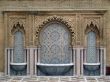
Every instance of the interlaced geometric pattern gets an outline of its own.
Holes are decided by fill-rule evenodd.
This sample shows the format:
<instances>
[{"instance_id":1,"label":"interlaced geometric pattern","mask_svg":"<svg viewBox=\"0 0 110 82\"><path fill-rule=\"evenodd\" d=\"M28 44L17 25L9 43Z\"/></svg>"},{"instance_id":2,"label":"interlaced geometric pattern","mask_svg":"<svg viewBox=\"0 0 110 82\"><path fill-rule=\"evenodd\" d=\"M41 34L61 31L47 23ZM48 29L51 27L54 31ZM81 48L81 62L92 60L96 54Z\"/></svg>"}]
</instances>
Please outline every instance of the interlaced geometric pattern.
<instances>
[{"instance_id":1,"label":"interlaced geometric pattern","mask_svg":"<svg viewBox=\"0 0 110 82\"><path fill-rule=\"evenodd\" d=\"M69 49L70 45L70 34L68 30L65 26L65 25L62 24L57 22L53 22L51 23L50 23L45 26L44 27L41 31L40 34L40 46L41 44L40 53L40 63L47 64L67 64L72 63L72 53L71 53L72 51L70 47ZM69 67L63 67L63 68L58 66L56 67L51 66L51 67L48 68L48 70L45 66L44 69L45 67L45 72L43 68L42 70L42 67L39 67L38 71L38 75L57 75L55 76L60 75L72 75L73 73L73 68L71 67L67 68ZM40 70L42 71L39 71Z\"/></svg>"},{"instance_id":2,"label":"interlaced geometric pattern","mask_svg":"<svg viewBox=\"0 0 110 82\"><path fill-rule=\"evenodd\" d=\"M15 39L14 44L14 56L13 60L15 60L12 62L17 63L24 63L24 56L23 51L24 53L23 42L23 33L19 31L15 32L15 34L14 41Z\"/></svg>"},{"instance_id":3,"label":"interlaced geometric pattern","mask_svg":"<svg viewBox=\"0 0 110 82\"><path fill-rule=\"evenodd\" d=\"M96 49L96 33L91 31L91 32L88 33L87 38L87 63L97 63L96 58L97 60Z\"/></svg>"},{"instance_id":4,"label":"interlaced geometric pattern","mask_svg":"<svg viewBox=\"0 0 110 82\"><path fill-rule=\"evenodd\" d=\"M91 32L88 33L87 42L87 59L86 63L97 63L97 59L96 46L96 33L91 31ZM91 76L96 76L100 75L100 65L84 65L84 75Z\"/></svg>"},{"instance_id":5,"label":"interlaced geometric pattern","mask_svg":"<svg viewBox=\"0 0 110 82\"><path fill-rule=\"evenodd\" d=\"M42 29L42 30L40 34L40 41L41 47L40 54L41 52L40 57L41 63L52 64L61 64L70 63L71 61L71 49L69 48L70 44L70 34L66 27L63 25L59 23L51 23L47 25Z\"/></svg>"}]
</instances>

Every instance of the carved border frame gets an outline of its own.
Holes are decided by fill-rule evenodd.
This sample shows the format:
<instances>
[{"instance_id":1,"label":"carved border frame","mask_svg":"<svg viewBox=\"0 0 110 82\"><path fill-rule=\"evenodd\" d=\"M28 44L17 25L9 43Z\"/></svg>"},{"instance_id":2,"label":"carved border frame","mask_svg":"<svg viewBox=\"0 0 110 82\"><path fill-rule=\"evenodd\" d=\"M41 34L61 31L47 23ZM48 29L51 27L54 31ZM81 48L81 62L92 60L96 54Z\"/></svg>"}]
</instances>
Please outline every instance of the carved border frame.
<instances>
[{"instance_id":1,"label":"carved border frame","mask_svg":"<svg viewBox=\"0 0 110 82\"><path fill-rule=\"evenodd\" d=\"M48 24L52 22L57 22L62 24L66 26L69 31L71 35L71 43L70 43L72 47L74 40L75 42L74 38L75 40L75 35L73 34L75 34L73 30L72 31L72 26L69 25L67 21L66 21L61 17L54 16L47 19L47 20L42 22L42 24L37 27L39 29L37 30L35 36L36 34L36 39L35 39L37 43L37 46L41 45L40 44L39 39L40 32L42 29L44 27Z\"/></svg>"}]
</instances>

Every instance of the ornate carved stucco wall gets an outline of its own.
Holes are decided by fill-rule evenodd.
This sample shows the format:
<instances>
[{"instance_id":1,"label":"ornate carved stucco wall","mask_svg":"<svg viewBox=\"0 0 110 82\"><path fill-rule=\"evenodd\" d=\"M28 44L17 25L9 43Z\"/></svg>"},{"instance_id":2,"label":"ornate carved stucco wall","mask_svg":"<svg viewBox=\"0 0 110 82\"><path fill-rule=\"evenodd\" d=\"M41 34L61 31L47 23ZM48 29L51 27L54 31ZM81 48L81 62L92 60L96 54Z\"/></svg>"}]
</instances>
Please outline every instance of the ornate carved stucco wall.
<instances>
[{"instance_id":1,"label":"ornate carved stucco wall","mask_svg":"<svg viewBox=\"0 0 110 82\"><path fill-rule=\"evenodd\" d=\"M12 29L14 24L17 24L18 21L20 24L23 24L25 31L26 29L25 40L25 46L28 47L35 47L40 44L38 43L39 39L39 35L38 34L41 29L42 29L46 22L47 23L55 20L61 22L61 23L65 23L72 34L72 40L71 45L75 47L79 46L78 45L86 47L86 39L85 30L88 23L89 25L92 21L95 25L97 25L98 28L100 32L101 37L100 38L98 41L99 44L103 46L102 39L103 39L102 35L103 37L103 32L102 32L104 27L103 20L104 22L103 17L104 19L103 14L105 13L93 13L95 12L91 13L82 13L70 12L72 13L68 12L51 12L53 13L48 12L44 13L46 12L41 12L38 14L33 14L29 12L26 13L22 12L16 12L18 13L12 12L8 12L4 13L7 15L4 17L8 19L5 20L6 26L6 31L5 29L6 33L5 32L6 36L6 47L13 47L13 39L14 41L13 37L14 37L11 32L11 28Z\"/></svg>"},{"instance_id":2,"label":"ornate carved stucco wall","mask_svg":"<svg viewBox=\"0 0 110 82\"><path fill-rule=\"evenodd\" d=\"M4 54L5 45L5 41L4 37L5 39L4 33L5 35L4 31L5 33L4 29L3 20L3 13L1 11L0 16L0 58L1 62L0 60L1 67L0 65L0 71L5 71L3 70L4 68Z\"/></svg>"},{"instance_id":3,"label":"ornate carved stucco wall","mask_svg":"<svg viewBox=\"0 0 110 82\"><path fill-rule=\"evenodd\" d=\"M7 39L6 37L7 41L6 39L7 43L6 41L7 45L7 47L13 47L13 39L14 41L13 36L11 33L11 29L14 27L12 26L18 22L20 22L25 27L24 29L26 30L25 39L25 46L28 47L36 47L38 45L39 35L36 33L38 32L42 29L43 25L46 25L43 23L54 21L54 19L57 20L62 23L62 22L70 26L67 28L72 31L70 32L76 32L76 34L74 34L72 40L74 40L74 44L72 45L75 45L76 40L75 42L77 32L76 31L76 21L77 23L76 18L76 14L69 14L71 15L67 14L65 14L61 13L63 14L56 13L56 14L54 13L50 14L49 12L45 14L44 13L44 12L40 14L30 14L29 12L25 14L21 14L21 12L15 13L13 15L13 12L9 13L11 12L7 13L6 12L7 18L5 21L7 21L6 28L7 30L6 31L7 35L6 33ZM9 43L11 44L8 44Z\"/></svg>"},{"instance_id":4,"label":"ornate carved stucco wall","mask_svg":"<svg viewBox=\"0 0 110 82\"><path fill-rule=\"evenodd\" d=\"M26 47L36 47L36 44L38 40L36 40L36 32L40 24L41 26L44 20L45 22L47 19L55 16L63 19L63 20L68 22L68 23L72 28L72 29L75 33L73 43L74 46L86 46L86 37L84 33L84 29L86 28L86 25L92 21L97 25L100 31L101 35L100 41L99 44L107 48L107 65L110 66L110 25L110 1L108 0L1 0L0 3L0 71L4 71L4 62L5 48L8 47L13 47L13 37L11 34L11 30L14 24L19 21L22 25L23 24L26 31L25 38L25 43ZM6 11L10 11L11 12L8 12ZM18 11L20 12L15 12ZM43 12L38 12L41 11Z\"/></svg>"}]
</instances>

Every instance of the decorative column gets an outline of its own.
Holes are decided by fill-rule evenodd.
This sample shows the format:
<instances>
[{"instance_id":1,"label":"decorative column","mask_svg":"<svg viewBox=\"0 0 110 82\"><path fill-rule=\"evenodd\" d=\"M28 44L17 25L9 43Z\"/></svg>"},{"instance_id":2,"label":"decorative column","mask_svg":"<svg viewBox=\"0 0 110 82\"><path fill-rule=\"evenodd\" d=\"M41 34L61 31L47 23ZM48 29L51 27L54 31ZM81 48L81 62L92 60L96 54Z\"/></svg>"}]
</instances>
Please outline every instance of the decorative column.
<instances>
[{"instance_id":1,"label":"decorative column","mask_svg":"<svg viewBox=\"0 0 110 82\"><path fill-rule=\"evenodd\" d=\"M34 58L34 55L33 48L30 48L30 74L31 76L34 75L34 67L33 69L34 65L33 67L34 64L34 60L33 62Z\"/></svg>"}]
</instances>

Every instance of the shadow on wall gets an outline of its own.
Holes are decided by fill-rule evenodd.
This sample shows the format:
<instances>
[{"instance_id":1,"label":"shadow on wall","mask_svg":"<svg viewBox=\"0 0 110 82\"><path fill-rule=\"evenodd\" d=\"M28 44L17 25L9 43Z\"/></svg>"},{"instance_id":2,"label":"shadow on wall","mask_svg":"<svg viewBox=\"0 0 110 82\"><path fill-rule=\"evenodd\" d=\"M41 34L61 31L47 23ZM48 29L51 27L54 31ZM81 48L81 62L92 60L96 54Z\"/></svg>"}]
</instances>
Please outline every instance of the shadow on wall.
<instances>
[{"instance_id":1,"label":"shadow on wall","mask_svg":"<svg viewBox=\"0 0 110 82\"><path fill-rule=\"evenodd\" d=\"M110 67L106 67L106 75L110 75Z\"/></svg>"}]
</instances>

